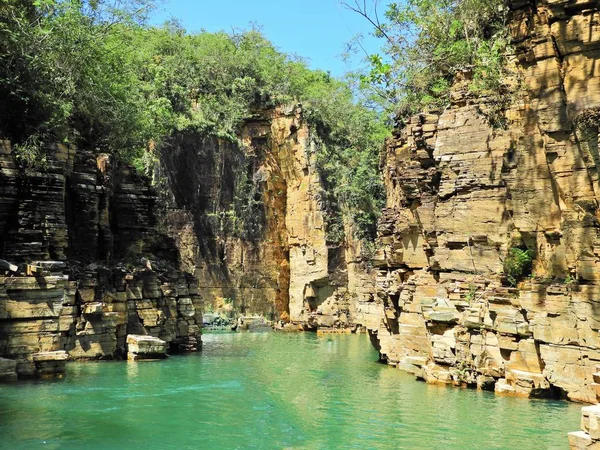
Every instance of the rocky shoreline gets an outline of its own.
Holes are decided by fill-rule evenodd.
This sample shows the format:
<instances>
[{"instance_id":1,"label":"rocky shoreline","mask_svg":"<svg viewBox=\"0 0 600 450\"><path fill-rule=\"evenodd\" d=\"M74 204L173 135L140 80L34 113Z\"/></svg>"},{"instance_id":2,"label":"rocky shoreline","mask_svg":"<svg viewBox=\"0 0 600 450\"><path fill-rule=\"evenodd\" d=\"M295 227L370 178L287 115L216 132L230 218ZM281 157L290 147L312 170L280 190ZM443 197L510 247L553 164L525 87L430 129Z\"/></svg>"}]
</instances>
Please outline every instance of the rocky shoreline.
<instances>
[{"instance_id":1,"label":"rocky shoreline","mask_svg":"<svg viewBox=\"0 0 600 450\"><path fill-rule=\"evenodd\" d=\"M46 166L35 168L22 167L17 164L9 142L2 140L0 155L0 172L3 178L0 193L0 227L5 261L0 278L0 357L14 361L14 371L19 378L48 377L54 370L59 376L64 372L64 360L123 359L127 357L126 339L131 333L154 336L166 342L172 351L194 351L199 349L202 318L197 278L178 269L168 238L158 231L157 195L145 178L137 176L130 167L118 164L112 157L57 144L48 146ZM158 258L151 263L143 254ZM13 364L3 361L2 368ZM14 374L2 378L14 379Z\"/></svg>"},{"instance_id":2,"label":"rocky shoreline","mask_svg":"<svg viewBox=\"0 0 600 450\"><path fill-rule=\"evenodd\" d=\"M387 143L381 162L388 200L379 223L379 250L374 259L376 286L373 297L359 301L358 322L366 325L383 360L431 383L465 385L493 390L500 394L530 397L559 397L585 403L596 403L599 398L594 374L600 361L599 280L600 244L597 124L582 124L579 118L600 108L599 76L592 68L600 57L600 33L596 19L598 9L594 1L512 1L510 29L514 54L510 59L515 79L509 82L511 103L499 109L505 126L494 126L492 119L500 100L497 96L477 97L468 89L471 75L467 70L457 78L452 94L452 103L445 111L413 116ZM508 280L507 265L514 253L532 255L530 269L517 280Z\"/></svg>"}]
</instances>

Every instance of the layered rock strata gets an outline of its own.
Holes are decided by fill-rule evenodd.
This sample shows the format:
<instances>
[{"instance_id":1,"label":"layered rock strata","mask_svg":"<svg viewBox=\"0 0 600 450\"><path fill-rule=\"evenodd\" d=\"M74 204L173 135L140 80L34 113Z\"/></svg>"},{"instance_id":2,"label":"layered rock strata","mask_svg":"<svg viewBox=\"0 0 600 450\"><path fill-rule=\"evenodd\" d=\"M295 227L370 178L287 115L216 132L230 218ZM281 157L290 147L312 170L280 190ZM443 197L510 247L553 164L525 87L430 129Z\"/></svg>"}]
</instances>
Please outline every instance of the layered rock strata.
<instances>
[{"instance_id":1,"label":"layered rock strata","mask_svg":"<svg viewBox=\"0 0 600 450\"><path fill-rule=\"evenodd\" d=\"M0 358L0 382L7 382L16 381L18 377L16 370L16 361L9 359L4 358Z\"/></svg>"},{"instance_id":2,"label":"layered rock strata","mask_svg":"<svg viewBox=\"0 0 600 450\"><path fill-rule=\"evenodd\" d=\"M600 449L600 405L582 407L581 429L580 431L568 433L568 437L571 450L595 450Z\"/></svg>"},{"instance_id":3,"label":"layered rock strata","mask_svg":"<svg viewBox=\"0 0 600 450\"><path fill-rule=\"evenodd\" d=\"M468 92L468 72L457 78L451 106L443 112L417 115L388 142L381 162L388 198L379 227L380 250L374 262L378 269L376 297L360 303L359 320L367 325L383 359L428 381L472 385L506 394L529 396L565 395L577 401L596 402L593 374L600 359L600 287L598 141L598 109L600 105L600 76L594 68L600 60L600 29L596 1L514 1L511 7L515 79L512 83L508 108L497 97L477 98ZM503 271L510 249L528 249L534 256L532 276L511 288Z\"/></svg>"},{"instance_id":4,"label":"layered rock strata","mask_svg":"<svg viewBox=\"0 0 600 450\"><path fill-rule=\"evenodd\" d=\"M243 315L261 315L271 320L284 319L308 328L325 327L347 327L353 324L353 291L361 290L354 274L360 274L361 259L354 246L328 246L326 231L326 210L324 190L316 163L316 145L300 106L258 112L240 127L240 144L221 139L188 134L175 139L170 148L163 152L161 164L165 201L169 206L169 221L173 237L180 247L185 270L193 271L199 280L202 297L211 299L212 310L231 310Z\"/></svg>"},{"instance_id":5,"label":"layered rock strata","mask_svg":"<svg viewBox=\"0 0 600 450\"><path fill-rule=\"evenodd\" d=\"M36 377L44 379L49 378L54 378L56 377L61 378L64 376L66 367L66 361L70 358L66 351L50 351L46 352L33 353L32 357Z\"/></svg>"},{"instance_id":6,"label":"layered rock strata","mask_svg":"<svg viewBox=\"0 0 600 450\"><path fill-rule=\"evenodd\" d=\"M0 277L0 356L14 360L18 377L44 376L64 370L64 359L107 359L124 357L126 334L145 334L163 339L174 350L194 350L200 347L201 303L195 277L176 269L177 251L172 241L158 230L157 196L147 181L110 157L61 145L52 145L45 150L46 160L36 168L19 167L9 144L5 140L0 147L0 173L2 177L0 196L0 234L3 238L0 257L20 265L20 274L9 272Z\"/></svg>"},{"instance_id":7,"label":"layered rock strata","mask_svg":"<svg viewBox=\"0 0 600 450\"><path fill-rule=\"evenodd\" d=\"M130 361L150 360L157 359L163 359L167 357L167 342L153 336L143 335L128 335L126 340L127 344L127 359Z\"/></svg>"}]
</instances>

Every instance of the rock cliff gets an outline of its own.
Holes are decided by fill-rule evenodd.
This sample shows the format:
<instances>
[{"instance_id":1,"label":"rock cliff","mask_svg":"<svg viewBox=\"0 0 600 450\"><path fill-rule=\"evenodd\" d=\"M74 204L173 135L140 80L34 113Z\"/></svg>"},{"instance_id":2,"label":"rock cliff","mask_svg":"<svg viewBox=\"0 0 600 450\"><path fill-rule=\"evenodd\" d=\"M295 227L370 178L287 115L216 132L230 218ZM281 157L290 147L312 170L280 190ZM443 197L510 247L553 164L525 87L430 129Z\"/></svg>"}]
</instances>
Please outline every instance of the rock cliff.
<instances>
[{"instance_id":1,"label":"rock cliff","mask_svg":"<svg viewBox=\"0 0 600 450\"><path fill-rule=\"evenodd\" d=\"M323 188L316 163L315 143L300 105L259 111L245 121L240 130L238 143L223 139L188 134L178 137L163 154L160 168L164 197L169 209L169 222L172 235L179 246L184 269L194 272L199 281L201 295L216 309L228 305L240 314L263 315L273 320L283 319L310 328L352 325L352 304L349 288L348 264L357 259L348 245L328 246L326 231L326 208Z\"/></svg>"},{"instance_id":2,"label":"rock cliff","mask_svg":"<svg viewBox=\"0 0 600 450\"><path fill-rule=\"evenodd\" d=\"M149 335L164 340L175 350L198 349L202 308L229 310L235 314L260 316L292 323L292 329L345 328L354 326L354 296L368 291L360 280L363 273L360 246L349 237L346 243L334 245L327 241L326 197L316 162L316 144L300 106L259 111L241 125L238 141L190 133L174 136L156 164L154 183L109 155L53 144L44 149L45 160L33 168L20 164L8 141L2 141L0 164L2 178L0 204L1 258L23 265L19 275L7 272L0 280L0 356L17 361L17 372L22 378L47 371L35 363L38 354L66 351L72 359L124 358L127 335Z\"/></svg>"},{"instance_id":3,"label":"rock cliff","mask_svg":"<svg viewBox=\"0 0 600 450\"><path fill-rule=\"evenodd\" d=\"M35 168L21 167L16 161L9 142L3 141L0 147L0 175L2 179L0 195L0 258L23 264L19 275L8 272L0 278L0 356L17 361L16 372L21 377L46 375L53 360L61 361L68 355L75 359L108 359L124 357L126 336L130 333L153 335L167 341L174 350L192 350L199 346L201 315L196 279L191 275L173 269L177 262L176 247L158 230L157 197L147 180L134 174L128 166L119 163L109 156L62 145L52 145L45 149L46 160Z\"/></svg>"},{"instance_id":4,"label":"rock cliff","mask_svg":"<svg viewBox=\"0 0 600 450\"><path fill-rule=\"evenodd\" d=\"M595 68L600 60L600 25L597 1L540 0L511 2L514 79L504 102L496 96L478 98L468 93L468 71L457 78L450 107L442 112L414 116L387 144L381 163L388 197L379 226L380 249L374 263L378 268L375 297L360 304L359 313L383 359L430 382L475 385L501 393L529 396L565 395L574 400L594 403L600 390L592 377L600 358L600 286L598 149L600 93L600 77ZM512 288L504 271L511 249L529 250L533 256L532 273Z\"/></svg>"}]
</instances>

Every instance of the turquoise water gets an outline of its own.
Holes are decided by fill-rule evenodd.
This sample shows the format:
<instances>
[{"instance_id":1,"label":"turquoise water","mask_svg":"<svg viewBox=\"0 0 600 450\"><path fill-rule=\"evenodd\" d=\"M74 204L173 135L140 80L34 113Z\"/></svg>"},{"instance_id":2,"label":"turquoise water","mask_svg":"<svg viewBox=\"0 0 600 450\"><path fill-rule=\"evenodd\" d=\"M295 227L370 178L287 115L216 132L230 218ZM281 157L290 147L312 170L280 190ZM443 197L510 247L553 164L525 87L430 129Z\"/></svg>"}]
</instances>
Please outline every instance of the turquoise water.
<instances>
[{"instance_id":1,"label":"turquoise water","mask_svg":"<svg viewBox=\"0 0 600 450\"><path fill-rule=\"evenodd\" d=\"M203 354L170 357L167 361L139 363L113 362L69 364L66 379L54 382L22 383L0 387L0 449L303 449L568 449L566 433L579 429L580 405L556 401L529 400L497 397L491 393L426 385L394 369L375 362L377 355L364 335L316 337L312 334L205 334Z\"/></svg>"}]
</instances>

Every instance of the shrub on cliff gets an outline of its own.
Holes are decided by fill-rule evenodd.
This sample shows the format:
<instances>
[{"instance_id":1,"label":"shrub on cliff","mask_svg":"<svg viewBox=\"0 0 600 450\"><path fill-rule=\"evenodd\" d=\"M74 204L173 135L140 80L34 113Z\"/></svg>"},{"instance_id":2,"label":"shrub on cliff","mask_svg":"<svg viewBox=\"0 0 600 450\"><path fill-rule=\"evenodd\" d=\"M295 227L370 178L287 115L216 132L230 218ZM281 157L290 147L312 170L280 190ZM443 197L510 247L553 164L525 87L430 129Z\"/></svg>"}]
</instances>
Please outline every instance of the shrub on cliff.
<instances>
[{"instance_id":1,"label":"shrub on cliff","mask_svg":"<svg viewBox=\"0 0 600 450\"><path fill-rule=\"evenodd\" d=\"M530 274L532 269L533 255L533 251L512 247L509 251L504 261L503 268L504 266L504 275L511 286L516 286L521 279Z\"/></svg>"},{"instance_id":2,"label":"shrub on cliff","mask_svg":"<svg viewBox=\"0 0 600 450\"><path fill-rule=\"evenodd\" d=\"M351 99L352 93L347 87L336 93L330 92L330 96L336 95L336 100L328 107L313 110L309 118L318 132L316 137L318 146L317 165L328 193L327 235L329 243L333 245L338 244L343 240L345 229L343 222L344 217L350 220L349 224L355 236L361 239L372 240L376 237L376 226L379 215L384 205L385 194L379 171L379 150L388 132L382 121L378 117L376 113L365 108L352 107ZM347 96L347 103L340 101L343 96Z\"/></svg>"}]
</instances>

